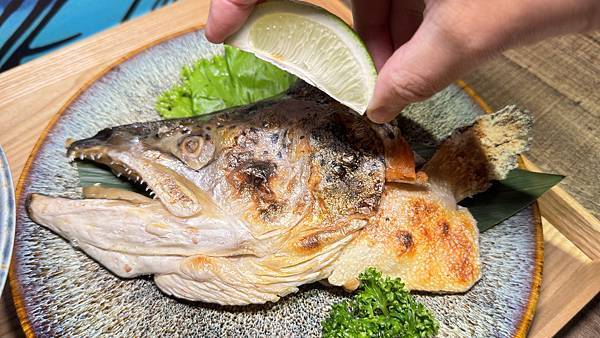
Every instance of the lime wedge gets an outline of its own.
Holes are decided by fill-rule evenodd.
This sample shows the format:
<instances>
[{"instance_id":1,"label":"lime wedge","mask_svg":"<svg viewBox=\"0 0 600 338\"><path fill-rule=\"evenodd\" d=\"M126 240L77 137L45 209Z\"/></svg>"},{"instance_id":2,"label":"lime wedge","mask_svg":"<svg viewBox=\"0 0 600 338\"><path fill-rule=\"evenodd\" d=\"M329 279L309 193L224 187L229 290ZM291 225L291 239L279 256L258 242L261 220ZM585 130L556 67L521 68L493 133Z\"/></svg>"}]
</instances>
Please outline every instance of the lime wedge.
<instances>
[{"instance_id":1,"label":"lime wedge","mask_svg":"<svg viewBox=\"0 0 600 338\"><path fill-rule=\"evenodd\" d=\"M228 39L226 43L251 53L299 77L320 89L338 101L359 113L364 113L373 94L377 74L371 57L358 35L342 20L323 9L309 4L289 1L268 1L257 6L243 27L233 36Z\"/></svg>"}]
</instances>

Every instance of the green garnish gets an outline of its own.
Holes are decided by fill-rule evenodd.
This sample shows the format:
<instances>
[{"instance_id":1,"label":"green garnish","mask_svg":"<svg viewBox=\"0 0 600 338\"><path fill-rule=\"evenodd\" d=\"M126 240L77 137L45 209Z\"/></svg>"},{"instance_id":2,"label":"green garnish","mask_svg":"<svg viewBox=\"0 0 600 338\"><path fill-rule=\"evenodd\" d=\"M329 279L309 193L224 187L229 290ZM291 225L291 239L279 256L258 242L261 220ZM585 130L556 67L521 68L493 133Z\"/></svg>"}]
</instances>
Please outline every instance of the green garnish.
<instances>
[{"instance_id":1,"label":"green garnish","mask_svg":"<svg viewBox=\"0 0 600 338\"><path fill-rule=\"evenodd\" d=\"M296 77L267 62L262 60L251 54L229 46L225 46L223 55L214 56L210 59L201 59L195 62L192 66L183 68L181 72L181 82L165 92L157 99L156 109L163 118L176 118L196 116L231 107L248 104L283 93L295 82Z\"/></svg>"},{"instance_id":2,"label":"green garnish","mask_svg":"<svg viewBox=\"0 0 600 338\"><path fill-rule=\"evenodd\" d=\"M380 272L373 268L369 268L358 276L361 284L356 295L352 299L333 305L329 317L322 324L324 337L432 337L436 335L439 328L439 324L430 311L422 304L417 302L410 294L400 279L383 278Z\"/></svg>"},{"instance_id":3,"label":"green garnish","mask_svg":"<svg viewBox=\"0 0 600 338\"><path fill-rule=\"evenodd\" d=\"M547 191L560 182L565 177L561 175L532 172L521 169L515 169L510 172L504 180L492 182L492 186L484 192L478 194L472 198L466 199L460 202L460 205L467 207L469 211L477 221L477 226L482 233L512 216L532 203Z\"/></svg>"}]
</instances>

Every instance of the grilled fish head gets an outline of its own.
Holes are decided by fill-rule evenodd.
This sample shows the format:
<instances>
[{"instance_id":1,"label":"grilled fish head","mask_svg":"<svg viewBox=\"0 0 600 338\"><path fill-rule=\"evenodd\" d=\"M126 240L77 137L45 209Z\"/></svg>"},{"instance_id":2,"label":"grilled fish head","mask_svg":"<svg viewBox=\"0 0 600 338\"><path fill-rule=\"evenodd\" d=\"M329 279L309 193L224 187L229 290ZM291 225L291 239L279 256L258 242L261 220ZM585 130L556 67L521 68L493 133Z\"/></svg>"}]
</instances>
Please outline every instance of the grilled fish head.
<instances>
[{"instance_id":1,"label":"grilled fish head","mask_svg":"<svg viewBox=\"0 0 600 338\"><path fill-rule=\"evenodd\" d=\"M332 284L356 289L358 275L366 266L374 266L390 276L403 278L409 288L440 292L459 292L469 289L480 277L477 226L468 211L457 207L460 198L484 189L491 178L497 178L485 163L490 158L500 158L492 152L514 155L524 150L526 142L504 142L518 135L526 136L528 129L509 117L515 115L510 112L481 121L465 132L452 136L420 173L415 170L414 155L395 126L373 124L319 93L295 89L286 97L228 110L204 117L133 124L105 129L93 137L71 143L67 152L70 158L89 159L108 166L115 173L146 187L156 199L130 191L99 187L85 187L83 200L32 195L28 204L31 218L69 240L114 273L125 278L151 274L159 288L168 294L187 299L234 305L270 302L297 290L299 285L326 279ZM462 149L464 144L486 145L485 151L475 152ZM506 125L517 125L509 132L488 137L496 129L506 130ZM511 157L505 171L516 161Z\"/></svg>"},{"instance_id":2,"label":"grilled fish head","mask_svg":"<svg viewBox=\"0 0 600 338\"><path fill-rule=\"evenodd\" d=\"M93 137L69 144L67 157L91 160L108 166L115 174L145 186L156 199L132 192L112 188L90 187L84 189L84 199L68 199L32 194L28 209L33 220L51 229L72 242L119 276L132 277L143 274L154 274L161 289L188 299L210 299L196 291L183 292L173 286L198 283L198 270L217 271L216 266L226 266L232 280L237 274L266 284L253 291L257 297L243 300L224 297L214 301L227 304L264 302L294 291L298 285L326 278L332 261L377 211L386 179L385 147L375 127L336 102L286 98L228 110L207 117L131 124L102 130ZM210 269L196 266L200 261L212 265Z\"/></svg>"},{"instance_id":3,"label":"grilled fish head","mask_svg":"<svg viewBox=\"0 0 600 338\"><path fill-rule=\"evenodd\" d=\"M226 209L241 203L259 211L255 218L277 223L278 213L297 214L308 202L308 192L314 193L328 214L347 215L355 213L368 215L376 210L385 179L384 151L383 144L369 125L339 105L316 105L307 100L287 99L223 112L208 118L150 122L105 129L93 137L72 143L68 149L68 157L73 158L89 159L109 166L115 174L147 185L172 215L180 217L192 217L202 212L211 201Z\"/></svg>"}]
</instances>

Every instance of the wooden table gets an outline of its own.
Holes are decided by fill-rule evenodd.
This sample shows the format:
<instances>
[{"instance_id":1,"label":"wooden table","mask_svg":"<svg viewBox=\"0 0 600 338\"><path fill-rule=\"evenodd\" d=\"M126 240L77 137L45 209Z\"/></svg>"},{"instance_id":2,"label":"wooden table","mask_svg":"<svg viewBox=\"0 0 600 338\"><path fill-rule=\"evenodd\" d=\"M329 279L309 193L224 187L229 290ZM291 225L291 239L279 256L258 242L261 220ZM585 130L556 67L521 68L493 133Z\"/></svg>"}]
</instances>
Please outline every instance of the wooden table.
<instances>
[{"instance_id":1,"label":"wooden table","mask_svg":"<svg viewBox=\"0 0 600 338\"><path fill-rule=\"evenodd\" d=\"M561 185L598 218L600 214L600 31L591 34L566 36L552 39L532 46L509 51L468 75L465 79L484 99L491 107L500 107L512 103L526 107L534 113L535 117L532 148L527 155L544 171L561 173L568 176Z\"/></svg>"},{"instance_id":2,"label":"wooden table","mask_svg":"<svg viewBox=\"0 0 600 338\"><path fill-rule=\"evenodd\" d=\"M534 140L528 156L544 171L556 172L568 175L562 186L596 216L600 216L600 165L600 59L600 33L552 39L537 45L507 52L464 78L494 109L514 102L529 109L535 114ZM177 4L134 20L16 68L0 75L0 141L7 151L13 174L17 178L37 137L49 120L64 103L65 98L75 93L78 88L123 55L123 51L137 50L160 37L166 37L205 20L207 1L181 0ZM597 299L591 303L559 333L570 337L583 337L600 336L600 305ZM7 287L0 301L0 337L12 337L22 335L9 292ZM348 11L336 2L322 1L330 9L349 15ZM45 100L28 100L27 104L16 104L25 100L29 93L22 88L27 88ZM45 87L29 82L31 78L42 79L49 85ZM553 332L558 328L547 325L540 332ZM551 205L551 197L546 197L541 207ZM581 293L593 292L581 285ZM555 230L545 221L545 229ZM595 265L590 273L600 272ZM168 15L177 19L166 19Z\"/></svg>"},{"instance_id":3,"label":"wooden table","mask_svg":"<svg viewBox=\"0 0 600 338\"><path fill-rule=\"evenodd\" d=\"M532 146L527 156L544 171L567 175L561 186L597 217L600 217L600 31L588 34L571 35L552 39L527 47L509 51L468 75L465 79L491 107L496 108L511 104L518 104L531 110L535 117ZM600 297L596 296L558 335L569 337L600 337Z\"/></svg>"}]
</instances>

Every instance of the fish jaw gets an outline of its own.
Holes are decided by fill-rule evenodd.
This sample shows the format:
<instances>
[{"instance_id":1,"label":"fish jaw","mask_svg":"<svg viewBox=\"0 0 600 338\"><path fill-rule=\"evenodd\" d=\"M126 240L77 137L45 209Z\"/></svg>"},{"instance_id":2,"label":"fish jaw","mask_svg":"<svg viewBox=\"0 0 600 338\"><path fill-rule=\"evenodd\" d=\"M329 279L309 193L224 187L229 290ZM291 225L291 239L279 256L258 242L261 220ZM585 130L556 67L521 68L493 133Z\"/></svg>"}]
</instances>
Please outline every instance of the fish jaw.
<instances>
[{"instance_id":1,"label":"fish jaw","mask_svg":"<svg viewBox=\"0 0 600 338\"><path fill-rule=\"evenodd\" d=\"M173 167L181 162L171 154L154 149L144 143L139 136L122 135L124 132L113 132L104 130L91 138L75 142L69 147L68 154L69 158L89 159L108 166L118 177L123 176L133 181L146 185L146 190L151 190L151 195L155 195L173 215L181 217L191 217L201 212L215 213L215 206L210 197L182 175L187 171L194 170L184 165L178 165L175 171Z\"/></svg>"},{"instance_id":2,"label":"fish jaw","mask_svg":"<svg viewBox=\"0 0 600 338\"><path fill-rule=\"evenodd\" d=\"M298 291L298 286L327 278L331 266L341 251L360 231L366 224L366 220L358 219L348 220L348 225L319 230L307 229L298 233L292 233L285 245L268 255L257 255L247 247L254 248L253 239L246 234L235 232L241 228L230 224L211 224L208 219L192 218L176 218L159 202L134 193L93 187L84 190L84 195L101 199L68 199L32 194L28 203L29 214L33 221L54 231L90 256L119 277L130 278L142 275L153 275L157 286L165 293L190 300L205 301L227 305L241 305L263 303L269 301L275 302L285 295ZM104 197L118 197L122 199L108 199Z\"/></svg>"},{"instance_id":3,"label":"fish jaw","mask_svg":"<svg viewBox=\"0 0 600 338\"><path fill-rule=\"evenodd\" d=\"M203 254L216 256L238 254L252 254L251 246L252 238L243 226L228 219L213 218L208 216L200 216L192 218L181 218L173 215L159 202L146 198L146 202L136 202L125 200L101 199L71 199L32 194L28 202L29 213L33 221L46 227L68 240L75 246L90 245L100 249L132 255L157 255L168 256L173 255L186 256Z\"/></svg>"}]
</instances>

